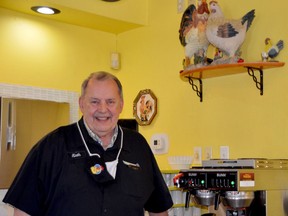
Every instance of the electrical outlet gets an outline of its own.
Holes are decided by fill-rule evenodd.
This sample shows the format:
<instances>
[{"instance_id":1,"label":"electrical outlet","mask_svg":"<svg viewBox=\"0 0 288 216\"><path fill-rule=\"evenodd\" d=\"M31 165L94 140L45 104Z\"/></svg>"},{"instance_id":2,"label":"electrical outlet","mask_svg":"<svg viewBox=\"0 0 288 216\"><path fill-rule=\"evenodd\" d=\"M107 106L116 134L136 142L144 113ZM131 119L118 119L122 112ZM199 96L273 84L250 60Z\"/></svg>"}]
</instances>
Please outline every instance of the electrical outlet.
<instances>
[{"instance_id":1,"label":"electrical outlet","mask_svg":"<svg viewBox=\"0 0 288 216\"><path fill-rule=\"evenodd\" d=\"M212 147L206 147L205 150L205 156L204 154L205 160L210 160L212 157Z\"/></svg>"},{"instance_id":2,"label":"electrical outlet","mask_svg":"<svg viewBox=\"0 0 288 216\"><path fill-rule=\"evenodd\" d=\"M196 164L202 164L202 148L200 147L194 147L194 154L193 163Z\"/></svg>"},{"instance_id":3,"label":"electrical outlet","mask_svg":"<svg viewBox=\"0 0 288 216\"><path fill-rule=\"evenodd\" d=\"M229 159L229 146L220 146L220 158L223 159Z\"/></svg>"}]
</instances>

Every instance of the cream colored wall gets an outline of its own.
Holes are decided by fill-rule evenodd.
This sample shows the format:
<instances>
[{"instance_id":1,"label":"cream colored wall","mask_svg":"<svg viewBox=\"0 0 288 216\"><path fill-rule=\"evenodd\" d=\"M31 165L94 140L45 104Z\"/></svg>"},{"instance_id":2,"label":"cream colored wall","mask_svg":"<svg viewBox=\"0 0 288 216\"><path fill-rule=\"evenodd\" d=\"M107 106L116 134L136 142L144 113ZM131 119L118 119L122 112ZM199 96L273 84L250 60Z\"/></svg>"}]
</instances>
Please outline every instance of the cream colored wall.
<instances>
[{"instance_id":1,"label":"cream colored wall","mask_svg":"<svg viewBox=\"0 0 288 216\"><path fill-rule=\"evenodd\" d=\"M116 36L94 30L53 22L0 9L0 26L1 30L0 45L1 49L0 56L0 82L4 82L78 91L80 83L87 74L96 70L108 70L116 74L122 81L124 86L125 106L122 117L132 117L133 100L141 89L151 89L158 98L158 112L152 124L144 127L140 126L140 132L150 141L151 136L156 133L165 133L169 135L170 146L168 154L157 156L160 167L164 169L169 168L167 162L167 155L191 155L194 147L199 146L204 148L211 145L213 149L213 157L219 157L219 146L227 144L230 148L230 158L250 157L288 158L288 143L288 118L287 87L288 76L286 72L287 66L281 68L264 70L264 95L260 96L251 77L246 74L204 80L204 101L200 104L199 99L191 89L190 85L180 80L179 72L182 68L182 60L184 56L184 50L178 39L178 31L182 14L177 14L176 1L149 0L149 24L145 27L126 32L117 36L117 48L121 55L121 69L113 72L109 67L109 54L115 47ZM251 9L256 8L256 17L248 33L242 51L246 62L260 60L260 54L264 47L264 39L269 36L275 41L279 39L287 41L288 29L283 20L287 20L287 2L283 0L273 3L267 0L244 1L228 0L218 0L224 12L227 17L240 18ZM277 60L286 62L287 48L284 49Z\"/></svg>"},{"instance_id":2,"label":"cream colored wall","mask_svg":"<svg viewBox=\"0 0 288 216\"><path fill-rule=\"evenodd\" d=\"M16 159L13 164L14 166L13 173L16 174L26 155L33 146L44 136L50 131L55 129L62 125L67 125L69 122L69 104L35 100L29 100L23 99L21 100L17 100L16 103L17 110L16 111L16 126L17 144Z\"/></svg>"}]
</instances>

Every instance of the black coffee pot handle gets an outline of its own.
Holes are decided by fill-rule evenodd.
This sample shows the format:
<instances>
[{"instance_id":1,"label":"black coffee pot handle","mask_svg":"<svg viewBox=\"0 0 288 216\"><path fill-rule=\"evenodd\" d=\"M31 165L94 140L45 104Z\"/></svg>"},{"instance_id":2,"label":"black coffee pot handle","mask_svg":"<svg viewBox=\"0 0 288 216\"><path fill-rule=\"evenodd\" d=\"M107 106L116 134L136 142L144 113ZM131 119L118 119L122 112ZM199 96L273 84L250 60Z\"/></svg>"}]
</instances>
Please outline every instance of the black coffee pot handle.
<instances>
[{"instance_id":1,"label":"black coffee pot handle","mask_svg":"<svg viewBox=\"0 0 288 216\"><path fill-rule=\"evenodd\" d=\"M216 210L218 210L220 202L220 193L219 192L215 192L214 208Z\"/></svg>"},{"instance_id":2,"label":"black coffee pot handle","mask_svg":"<svg viewBox=\"0 0 288 216\"><path fill-rule=\"evenodd\" d=\"M185 203L185 207L186 209L189 208L191 193L192 192L188 190L186 193Z\"/></svg>"}]
</instances>

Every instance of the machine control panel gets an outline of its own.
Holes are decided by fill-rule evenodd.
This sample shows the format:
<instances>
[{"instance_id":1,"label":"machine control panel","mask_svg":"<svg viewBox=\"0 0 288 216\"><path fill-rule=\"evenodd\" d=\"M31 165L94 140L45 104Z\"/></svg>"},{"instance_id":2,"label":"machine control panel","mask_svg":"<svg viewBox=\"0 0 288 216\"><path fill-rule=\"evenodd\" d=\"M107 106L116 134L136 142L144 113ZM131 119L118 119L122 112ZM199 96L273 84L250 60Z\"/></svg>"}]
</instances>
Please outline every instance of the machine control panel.
<instances>
[{"instance_id":1,"label":"machine control panel","mask_svg":"<svg viewBox=\"0 0 288 216\"><path fill-rule=\"evenodd\" d=\"M237 190L237 172L229 171L212 171L194 170L190 170L188 171L182 171L175 177L174 182L175 186L185 189L199 189L220 190Z\"/></svg>"},{"instance_id":2,"label":"machine control panel","mask_svg":"<svg viewBox=\"0 0 288 216\"><path fill-rule=\"evenodd\" d=\"M237 188L237 172L230 172L225 171L221 172L207 172L207 189L213 190L213 189L217 190L221 189L222 190L236 190Z\"/></svg>"},{"instance_id":3,"label":"machine control panel","mask_svg":"<svg viewBox=\"0 0 288 216\"><path fill-rule=\"evenodd\" d=\"M206 188L206 181L207 177L206 173L200 172L188 172L190 173L185 173L181 178L180 176L179 181L180 187L187 188L187 189L191 188L195 188L202 189Z\"/></svg>"}]
</instances>

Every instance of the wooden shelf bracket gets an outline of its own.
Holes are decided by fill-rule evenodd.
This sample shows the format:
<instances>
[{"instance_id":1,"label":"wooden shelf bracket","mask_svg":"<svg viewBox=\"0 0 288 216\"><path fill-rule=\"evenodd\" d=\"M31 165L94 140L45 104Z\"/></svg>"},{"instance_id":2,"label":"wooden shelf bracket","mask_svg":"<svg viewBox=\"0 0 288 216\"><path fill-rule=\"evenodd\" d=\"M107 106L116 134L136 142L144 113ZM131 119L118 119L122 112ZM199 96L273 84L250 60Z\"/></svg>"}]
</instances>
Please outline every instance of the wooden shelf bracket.
<instances>
[{"instance_id":1,"label":"wooden shelf bracket","mask_svg":"<svg viewBox=\"0 0 288 216\"><path fill-rule=\"evenodd\" d=\"M185 77L187 78L189 83L192 87L192 88L196 93L199 98L200 98L200 102L204 101L203 100L203 95L202 80L199 78L194 78L190 76ZM199 86L199 88L195 83L194 85L194 80L198 80Z\"/></svg>"},{"instance_id":2,"label":"wooden shelf bracket","mask_svg":"<svg viewBox=\"0 0 288 216\"><path fill-rule=\"evenodd\" d=\"M196 67L188 70L184 70L180 71L180 77L183 81L187 81L191 84L192 88L200 99L201 103L203 100L202 80L209 78L225 76L230 75L244 73L248 73L248 75L252 77L255 83L258 90L260 90L260 95L263 95L264 88L263 77L264 77L263 73L264 69L282 67L286 64L283 62L270 61L266 62L247 62L227 64L211 65L200 67ZM200 85L196 85L195 83L196 79Z\"/></svg>"},{"instance_id":3,"label":"wooden shelf bracket","mask_svg":"<svg viewBox=\"0 0 288 216\"><path fill-rule=\"evenodd\" d=\"M263 90L264 86L263 79L263 70L259 68L247 67L246 66L249 75L252 77L254 82L255 82L257 89L261 90L260 91L260 95L263 95ZM259 80L260 78L259 82L257 78L255 75L254 70L258 71L259 73Z\"/></svg>"}]
</instances>

